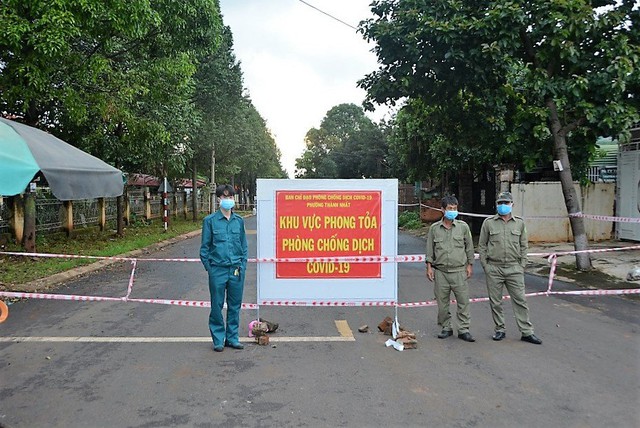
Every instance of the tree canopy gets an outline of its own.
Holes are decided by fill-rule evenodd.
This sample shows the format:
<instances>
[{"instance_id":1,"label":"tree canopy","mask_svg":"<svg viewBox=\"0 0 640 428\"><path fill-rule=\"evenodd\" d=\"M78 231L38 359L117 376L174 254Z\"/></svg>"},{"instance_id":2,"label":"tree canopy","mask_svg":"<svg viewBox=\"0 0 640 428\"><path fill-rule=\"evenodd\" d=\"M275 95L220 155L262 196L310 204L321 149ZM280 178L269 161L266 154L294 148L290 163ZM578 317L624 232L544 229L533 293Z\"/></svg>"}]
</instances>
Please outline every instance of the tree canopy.
<instances>
[{"instance_id":1,"label":"tree canopy","mask_svg":"<svg viewBox=\"0 0 640 428\"><path fill-rule=\"evenodd\" d=\"M580 212L579 203L574 190L570 154L593 153L598 135L624 136L632 123L638 120L638 86L640 58L638 10L634 1L538 0L519 2L508 0L491 1L461 0L442 2L419 0L393 1L378 0L372 3L373 18L363 23L361 29L366 39L374 41L380 68L366 76L359 84L366 90L368 103L393 103L401 99L418 100L425 108L416 117L425 117L438 130L451 129L456 125L471 128L477 124L491 132L472 133L476 137L466 139L441 133L443 138L432 140L436 144L445 141L449 149L464 147L469 155L474 148L480 148L485 157L493 153L495 162L508 162L519 153L522 161L533 155L533 159L559 159L564 167L560 175L568 213ZM586 247L584 227L580 218L571 217L571 223L577 247ZM452 124L451 109L466 103L474 107ZM520 149L523 145L529 149L524 157Z\"/></svg>"},{"instance_id":2,"label":"tree canopy","mask_svg":"<svg viewBox=\"0 0 640 428\"><path fill-rule=\"evenodd\" d=\"M381 178L389 176L389 169L387 159L387 144L381 128L370 120L365 114L363 108L352 104L339 104L328 111L321 123L320 128L313 128L308 131L305 138L306 147L302 156L296 160L296 178Z\"/></svg>"},{"instance_id":3,"label":"tree canopy","mask_svg":"<svg viewBox=\"0 0 640 428\"><path fill-rule=\"evenodd\" d=\"M231 31L224 27L217 0L154 1L142 0L87 1L59 0L54 2L7 0L0 7L0 108L3 114L44 129L126 171L183 176L194 158L203 162L202 168L210 167L212 156L202 156L217 144L221 153L229 153L231 149L244 154L244 141L228 142L247 117L241 110L254 107L242 94L242 74L233 54ZM244 165L238 156L229 156L231 164L219 163L220 170L232 172L226 178L243 170ZM281 170L276 146L266 146L269 167ZM264 120L260 131L267 133Z\"/></svg>"}]
</instances>

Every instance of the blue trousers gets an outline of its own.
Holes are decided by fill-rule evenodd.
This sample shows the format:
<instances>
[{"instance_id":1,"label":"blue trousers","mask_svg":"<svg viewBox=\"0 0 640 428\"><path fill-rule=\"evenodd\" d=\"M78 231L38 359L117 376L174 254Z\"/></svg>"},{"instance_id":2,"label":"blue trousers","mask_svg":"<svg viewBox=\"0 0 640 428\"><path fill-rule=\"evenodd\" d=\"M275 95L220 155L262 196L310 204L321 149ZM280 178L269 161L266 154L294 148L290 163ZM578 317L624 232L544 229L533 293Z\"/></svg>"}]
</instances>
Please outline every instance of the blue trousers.
<instances>
[{"instance_id":1,"label":"blue trousers","mask_svg":"<svg viewBox=\"0 0 640 428\"><path fill-rule=\"evenodd\" d=\"M239 269L235 266L229 267L215 266L209 270L209 287L211 299L211 310L209 318L209 327L214 346L224 346L225 341L232 343L238 342L239 318L242 301L245 276L244 269ZM226 293L227 310L226 329L225 326L222 311L225 300ZM238 274L234 274L237 270Z\"/></svg>"}]
</instances>

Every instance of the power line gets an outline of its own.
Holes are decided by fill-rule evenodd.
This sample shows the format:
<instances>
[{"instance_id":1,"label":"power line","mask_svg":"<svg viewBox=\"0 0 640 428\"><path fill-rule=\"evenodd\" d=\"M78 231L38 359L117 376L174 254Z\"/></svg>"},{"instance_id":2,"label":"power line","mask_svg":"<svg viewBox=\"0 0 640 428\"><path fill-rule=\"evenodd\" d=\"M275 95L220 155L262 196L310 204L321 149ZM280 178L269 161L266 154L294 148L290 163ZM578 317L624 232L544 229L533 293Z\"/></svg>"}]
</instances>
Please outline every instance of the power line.
<instances>
[{"instance_id":1,"label":"power line","mask_svg":"<svg viewBox=\"0 0 640 428\"><path fill-rule=\"evenodd\" d=\"M320 9L310 4L303 0L298 0L302 3L329 17L353 29L357 31L358 29L352 25Z\"/></svg>"}]
</instances>

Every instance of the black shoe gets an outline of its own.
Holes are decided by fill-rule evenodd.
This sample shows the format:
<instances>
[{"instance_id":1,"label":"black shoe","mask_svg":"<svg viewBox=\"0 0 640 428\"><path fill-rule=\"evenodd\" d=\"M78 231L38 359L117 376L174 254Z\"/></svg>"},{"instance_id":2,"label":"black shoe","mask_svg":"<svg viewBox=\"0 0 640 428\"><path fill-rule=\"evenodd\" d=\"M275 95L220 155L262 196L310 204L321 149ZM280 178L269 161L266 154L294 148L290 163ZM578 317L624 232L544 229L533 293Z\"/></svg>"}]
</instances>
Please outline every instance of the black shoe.
<instances>
[{"instance_id":1,"label":"black shoe","mask_svg":"<svg viewBox=\"0 0 640 428\"><path fill-rule=\"evenodd\" d=\"M436 336L440 339L444 339L453 335L453 331L451 330L442 330L441 333Z\"/></svg>"},{"instance_id":2,"label":"black shoe","mask_svg":"<svg viewBox=\"0 0 640 428\"><path fill-rule=\"evenodd\" d=\"M458 338L467 342L475 342L475 340L472 335L468 332L464 332L466 333L458 334Z\"/></svg>"},{"instance_id":3,"label":"black shoe","mask_svg":"<svg viewBox=\"0 0 640 428\"><path fill-rule=\"evenodd\" d=\"M522 336L521 339L523 341L538 345L542 344L542 340L533 334L526 336Z\"/></svg>"},{"instance_id":4,"label":"black shoe","mask_svg":"<svg viewBox=\"0 0 640 428\"><path fill-rule=\"evenodd\" d=\"M214 346L213 349L216 352L223 352L224 348L223 346Z\"/></svg>"},{"instance_id":5,"label":"black shoe","mask_svg":"<svg viewBox=\"0 0 640 428\"><path fill-rule=\"evenodd\" d=\"M496 331L492 338L495 341L499 341L503 340L506 336L505 332L501 331Z\"/></svg>"},{"instance_id":6,"label":"black shoe","mask_svg":"<svg viewBox=\"0 0 640 428\"><path fill-rule=\"evenodd\" d=\"M244 345L242 343L238 342L225 342L225 346L240 350L244 349Z\"/></svg>"}]
</instances>

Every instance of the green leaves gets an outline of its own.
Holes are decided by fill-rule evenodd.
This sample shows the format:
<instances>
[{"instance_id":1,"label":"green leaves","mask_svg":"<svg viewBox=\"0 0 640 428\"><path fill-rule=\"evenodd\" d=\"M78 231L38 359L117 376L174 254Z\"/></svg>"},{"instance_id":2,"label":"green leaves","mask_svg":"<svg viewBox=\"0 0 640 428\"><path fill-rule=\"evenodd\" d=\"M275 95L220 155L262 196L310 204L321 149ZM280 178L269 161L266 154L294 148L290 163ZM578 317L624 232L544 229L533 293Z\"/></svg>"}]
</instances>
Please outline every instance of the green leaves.
<instances>
[{"instance_id":1,"label":"green leaves","mask_svg":"<svg viewBox=\"0 0 640 428\"><path fill-rule=\"evenodd\" d=\"M306 148L301 158L296 159L296 178L377 178L388 177L389 172L387 162L387 144L380 128L367 118L361 108L353 104L341 104L329 110L323 120L319 129L311 128L306 135Z\"/></svg>"},{"instance_id":2,"label":"green leaves","mask_svg":"<svg viewBox=\"0 0 640 428\"><path fill-rule=\"evenodd\" d=\"M632 1L610 2L607 9L596 9L596 5L583 0L534 0L529 2L457 0L444 2L394 1L375 1L371 8L376 17L360 25L365 38L375 41L380 67L360 81L359 85L367 91L367 103L392 103L405 97L410 100L397 122L396 141L395 146L405 145L404 153L416 179L427 171L435 175L447 168L459 169L484 161L521 164L526 168L546 159L554 149L554 138L567 136L570 153L590 153L597 135L620 135L635 121L640 120L637 91L639 78L638 13ZM549 128L550 104L554 105L561 123L556 134Z\"/></svg>"}]
</instances>

